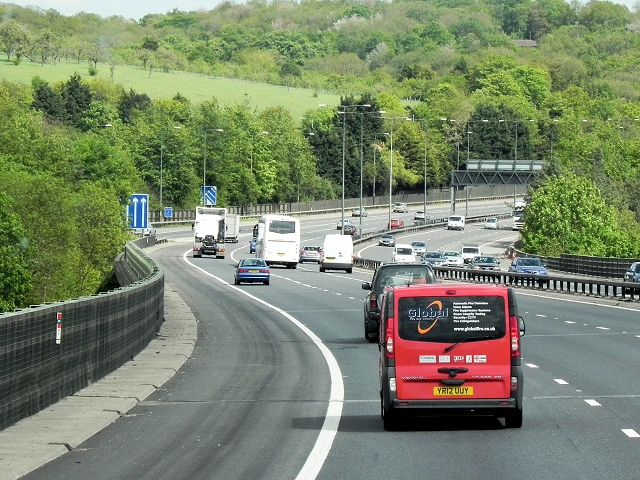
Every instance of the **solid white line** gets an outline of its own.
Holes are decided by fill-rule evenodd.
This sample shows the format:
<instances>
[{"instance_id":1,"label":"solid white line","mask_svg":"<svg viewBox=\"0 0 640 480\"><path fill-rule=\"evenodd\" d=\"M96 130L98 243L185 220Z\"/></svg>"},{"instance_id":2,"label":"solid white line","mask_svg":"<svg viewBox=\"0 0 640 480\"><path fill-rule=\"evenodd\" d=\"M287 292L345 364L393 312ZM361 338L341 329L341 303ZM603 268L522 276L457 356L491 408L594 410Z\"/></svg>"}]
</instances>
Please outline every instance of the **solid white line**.
<instances>
[{"instance_id":1,"label":"solid white line","mask_svg":"<svg viewBox=\"0 0 640 480\"><path fill-rule=\"evenodd\" d=\"M596 329L606 330L610 330L610 328L606 327L596 327Z\"/></svg>"},{"instance_id":2,"label":"solid white line","mask_svg":"<svg viewBox=\"0 0 640 480\"><path fill-rule=\"evenodd\" d=\"M601 404L595 400L591 399L588 399L584 401L591 406L601 406Z\"/></svg>"},{"instance_id":3,"label":"solid white line","mask_svg":"<svg viewBox=\"0 0 640 480\"><path fill-rule=\"evenodd\" d=\"M316 478L326 459L332 446L341 418L344 401L344 386L341 371L337 361L331 352L315 334L303 324L285 311L258 298L195 265L189 261L187 255L192 250L188 250L183 256L185 262L208 276L279 313L294 324L308 336L320 350L324 357L330 370L331 387L328 406L324 422L315 444L306 461L296 479L312 480Z\"/></svg>"},{"instance_id":4,"label":"solid white line","mask_svg":"<svg viewBox=\"0 0 640 480\"><path fill-rule=\"evenodd\" d=\"M567 382L562 379L555 379L553 380L559 384L564 385L568 385L568 382Z\"/></svg>"},{"instance_id":5,"label":"solid white line","mask_svg":"<svg viewBox=\"0 0 640 480\"><path fill-rule=\"evenodd\" d=\"M622 432L626 434L629 438L639 438L640 436L640 434L635 431L636 430L630 429L622 429Z\"/></svg>"}]
</instances>

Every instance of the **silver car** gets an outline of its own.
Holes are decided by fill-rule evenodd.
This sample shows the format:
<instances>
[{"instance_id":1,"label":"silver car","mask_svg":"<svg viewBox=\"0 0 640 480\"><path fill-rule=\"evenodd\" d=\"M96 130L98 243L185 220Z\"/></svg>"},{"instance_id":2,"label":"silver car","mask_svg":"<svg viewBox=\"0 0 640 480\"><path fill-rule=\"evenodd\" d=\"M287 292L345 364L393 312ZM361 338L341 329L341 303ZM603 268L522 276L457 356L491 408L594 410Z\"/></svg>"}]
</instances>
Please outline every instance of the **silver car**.
<instances>
[{"instance_id":1,"label":"silver car","mask_svg":"<svg viewBox=\"0 0 640 480\"><path fill-rule=\"evenodd\" d=\"M464 261L461 253L457 251L444 251L443 254L446 260L442 265L452 267L464 267Z\"/></svg>"}]
</instances>

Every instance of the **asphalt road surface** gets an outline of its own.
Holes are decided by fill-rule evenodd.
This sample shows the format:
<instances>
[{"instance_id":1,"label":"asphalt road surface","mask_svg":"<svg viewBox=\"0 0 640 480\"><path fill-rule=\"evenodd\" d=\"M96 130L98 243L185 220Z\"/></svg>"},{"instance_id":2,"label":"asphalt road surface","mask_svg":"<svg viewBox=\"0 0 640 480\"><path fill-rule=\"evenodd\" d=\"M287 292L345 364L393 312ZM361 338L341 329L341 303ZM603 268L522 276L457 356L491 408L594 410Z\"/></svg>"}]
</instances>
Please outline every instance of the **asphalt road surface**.
<instances>
[{"instance_id":1,"label":"asphalt road surface","mask_svg":"<svg viewBox=\"0 0 640 480\"><path fill-rule=\"evenodd\" d=\"M525 375L523 428L506 430L497 419L464 417L420 418L399 432L384 432L380 415L377 376L378 348L364 340L361 283L371 279L372 272L356 269L352 275L341 272L319 273L317 265L304 264L293 270L272 267L271 285L247 284L233 287L233 264L248 253L251 224L242 224L240 243L229 248L226 260L190 258L190 229L173 229L157 233L170 239L169 245L151 253L165 270L167 284L178 291L198 319L198 340L192 356L170 381L122 418L69 453L24 477L30 479L200 479L286 479L293 478L346 479L515 478L520 479L635 478L640 447L640 389L638 304L518 289L519 309L527 328L522 347ZM461 233L438 228L405 238L426 241L430 249L459 249L460 243L473 240L488 254L499 254L518 232L482 230L481 225L470 225ZM303 243L320 244L325 233L334 233L338 214L302 218ZM364 257L389 261L391 249L376 246L358 247ZM387 213L371 211L362 224L374 230L387 222ZM498 203L475 208L488 214L507 211Z\"/></svg>"}]
</instances>

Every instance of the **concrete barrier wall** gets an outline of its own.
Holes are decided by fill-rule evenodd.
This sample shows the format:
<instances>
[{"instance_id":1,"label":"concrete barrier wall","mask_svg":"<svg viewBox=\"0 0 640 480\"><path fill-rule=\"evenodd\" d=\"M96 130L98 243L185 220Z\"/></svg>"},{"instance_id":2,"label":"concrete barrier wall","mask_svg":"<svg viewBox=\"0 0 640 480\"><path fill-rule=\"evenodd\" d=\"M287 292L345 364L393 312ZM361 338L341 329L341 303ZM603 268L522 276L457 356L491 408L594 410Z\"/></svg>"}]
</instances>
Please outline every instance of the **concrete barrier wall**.
<instances>
[{"instance_id":1,"label":"concrete barrier wall","mask_svg":"<svg viewBox=\"0 0 640 480\"><path fill-rule=\"evenodd\" d=\"M121 271L132 272L134 283L119 289L97 295L39 306L0 315L0 430L34 414L65 397L74 393L107 375L138 354L154 338L164 319L164 272L137 246L131 242L126 245L126 252L119 261L127 264ZM140 239L137 243L148 243L150 240Z\"/></svg>"}]
</instances>

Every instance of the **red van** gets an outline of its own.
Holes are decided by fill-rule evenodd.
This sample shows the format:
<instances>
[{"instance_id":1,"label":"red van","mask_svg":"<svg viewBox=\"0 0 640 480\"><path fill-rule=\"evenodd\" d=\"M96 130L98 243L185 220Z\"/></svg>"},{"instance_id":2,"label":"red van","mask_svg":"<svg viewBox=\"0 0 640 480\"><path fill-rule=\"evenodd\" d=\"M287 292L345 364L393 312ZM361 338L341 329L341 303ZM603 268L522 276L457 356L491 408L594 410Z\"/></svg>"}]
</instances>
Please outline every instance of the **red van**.
<instances>
[{"instance_id":1,"label":"red van","mask_svg":"<svg viewBox=\"0 0 640 480\"><path fill-rule=\"evenodd\" d=\"M437 415L441 414L488 415L504 418L506 428L520 428L522 424L523 372L521 366L520 340L525 330L524 320L518 316L515 295L511 288L504 286L472 284L429 284L392 287L386 289L382 296L380 323L380 355L379 374L382 417L386 431L398 428L398 420L405 415Z\"/></svg>"}]
</instances>

